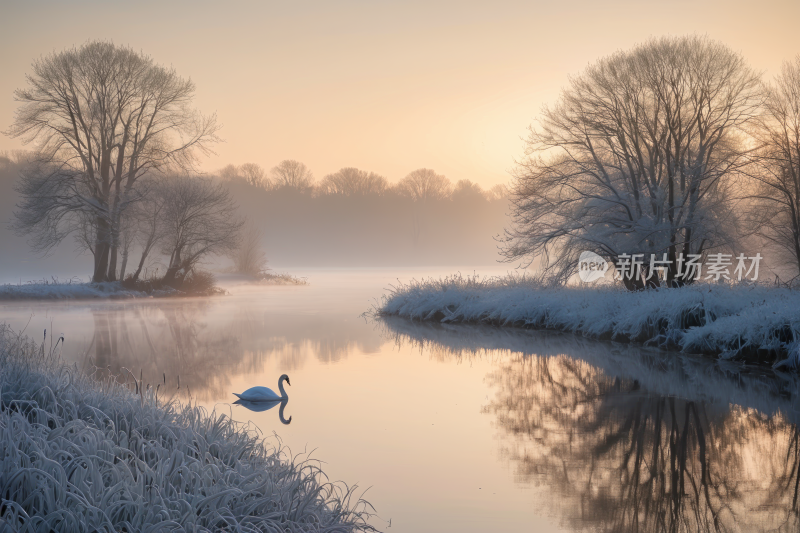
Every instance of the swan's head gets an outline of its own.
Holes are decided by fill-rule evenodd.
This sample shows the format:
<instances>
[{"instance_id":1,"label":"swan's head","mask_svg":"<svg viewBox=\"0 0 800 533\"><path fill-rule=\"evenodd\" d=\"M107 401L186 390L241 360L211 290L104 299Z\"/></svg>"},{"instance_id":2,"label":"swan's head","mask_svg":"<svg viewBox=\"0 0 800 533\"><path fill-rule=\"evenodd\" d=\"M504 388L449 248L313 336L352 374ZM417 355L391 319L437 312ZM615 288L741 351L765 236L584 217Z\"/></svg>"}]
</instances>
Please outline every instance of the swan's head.
<instances>
[{"instance_id":1,"label":"swan's head","mask_svg":"<svg viewBox=\"0 0 800 533\"><path fill-rule=\"evenodd\" d=\"M288 375L284 374L279 378L279 382L283 380L284 380L288 383L287 384L291 386L290 380Z\"/></svg>"}]
</instances>

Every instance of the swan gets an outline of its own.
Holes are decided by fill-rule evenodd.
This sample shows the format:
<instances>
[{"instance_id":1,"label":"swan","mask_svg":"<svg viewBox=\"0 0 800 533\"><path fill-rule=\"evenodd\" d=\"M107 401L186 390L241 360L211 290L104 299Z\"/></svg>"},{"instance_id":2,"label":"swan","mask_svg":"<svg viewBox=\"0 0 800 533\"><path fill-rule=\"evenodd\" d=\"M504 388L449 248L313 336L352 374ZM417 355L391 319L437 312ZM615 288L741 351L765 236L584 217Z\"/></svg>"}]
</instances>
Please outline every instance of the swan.
<instances>
[{"instance_id":1,"label":"swan","mask_svg":"<svg viewBox=\"0 0 800 533\"><path fill-rule=\"evenodd\" d=\"M275 401L288 400L288 395L284 389L283 382L285 380L287 384L291 385L288 375L284 374L279 377L278 387L281 395L279 395L269 388L261 386L256 386L249 389L240 394L234 393L233 394L242 400L253 402Z\"/></svg>"}]
</instances>

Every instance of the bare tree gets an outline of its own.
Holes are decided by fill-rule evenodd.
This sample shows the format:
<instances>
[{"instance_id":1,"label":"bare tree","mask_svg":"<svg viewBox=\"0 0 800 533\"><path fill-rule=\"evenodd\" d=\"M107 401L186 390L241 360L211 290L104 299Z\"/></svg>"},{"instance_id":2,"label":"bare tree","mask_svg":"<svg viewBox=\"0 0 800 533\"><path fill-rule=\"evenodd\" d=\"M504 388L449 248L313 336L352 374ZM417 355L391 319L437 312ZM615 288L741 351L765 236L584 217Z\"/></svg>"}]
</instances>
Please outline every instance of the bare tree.
<instances>
[{"instance_id":1,"label":"bare tree","mask_svg":"<svg viewBox=\"0 0 800 533\"><path fill-rule=\"evenodd\" d=\"M228 181L238 179L243 180L256 187L269 188L270 181L262 167L254 163L246 163L238 166L230 164L219 170L218 174L221 179Z\"/></svg>"},{"instance_id":2,"label":"bare tree","mask_svg":"<svg viewBox=\"0 0 800 533\"><path fill-rule=\"evenodd\" d=\"M240 244L232 254L235 269L237 273L253 276L259 276L266 268L267 260L263 245L263 231L252 223L247 223L243 229Z\"/></svg>"},{"instance_id":3,"label":"bare tree","mask_svg":"<svg viewBox=\"0 0 800 533\"><path fill-rule=\"evenodd\" d=\"M416 201L439 200L447 198L450 194L452 189L451 182L443 175L436 174L432 169L421 168L411 172L397 184L396 189L402 194L411 198Z\"/></svg>"},{"instance_id":4,"label":"bare tree","mask_svg":"<svg viewBox=\"0 0 800 533\"><path fill-rule=\"evenodd\" d=\"M501 200L509 198L509 192L508 187L502 184L498 184L485 191L484 193L487 199L491 201Z\"/></svg>"},{"instance_id":5,"label":"bare tree","mask_svg":"<svg viewBox=\"0 0 800 533\"><path fill-rule=\"evenodd\" d=\"M164 235L162 252L170 257L167 271L164 278L168 283L182 280L207 255L229 255L239 246L241 229L244 222L236 213L237 208L224 185L204 178L184 176L179 176L165 181L163 188L164 213L162 219Z\"/></svg>"},{"instance_id":6,"label":"bare tree","mask_svg":"<svg viewBox=\"0 0 800 533\"><path fill-rule=\"evenodd\" d=\"M142 201L136 203L130 211L128 215L135 232L134 239L140 251L141 255L135 271L132 275L133 282L138 280L148 258L154 250L159 246L166 236L167 225L163 219L166 212L166 202L168 198L168 187L164 177L149 179L144 185L144 193Z\"/></svg>"},{"instance_id":7,"label":"bare tree","mask_svg":"<svg viewBox=\"0 0 800 533\"><path fill-rule=\"evenodd\" d=\"M756 156L759 163L752 174L756 184L754 195L754 227L759 228L759 234L777 247L794 272L795 276L800 276L800 55L790 62L786 62L772 85L766 88L765 112L754 128L754 134L759 146Z\"/></svg>"},{"instance_id":8,"label":"bare tree","mask_svg":"<svg viewBox=\"0 0 800 533\"><path fill-rule=\"evenodd\" d=\"M349 196L355 195L378 194L382 194L388 189L388 181L384 177L374 173L365 171L350 167L340 169L337 173L327 175L322 181L319 186L320 191L324 194L337 194Z\"/></svg>"},{"instance_id":9,"label":"bare tree","mask_svg":"<svg viewBox=\"0 0 800 533\"><path fill-rule=\"evenodd\" d=\"M303 163L293 160L284 160L271 169L272 182L272 186L276 188L291 188L303 191L307 191L312 188L314 180L313 174Z\"/></svg>"},{"instance_id":10,"label":"bare tree","mask_svg":"<svg viewBox=\"0 0 800 533\"><path fill-rule=\"evenodd\" d=\"M232 164L228 164L217 172L220 178L225 181L229 181L242 178L239 167Z\"/></svg>"},{"instance_id":11,"label":"bare tree","mask_svg":"<svg viewBox=\"0 0 800 533\"><path fill-rule=\"evenodd\" d=\"M259 187L269 187L269 180L263 168L257 164L253 163L244 163L238 168L243 178L251 185Z\"/></svg>"},{"instance_id":12,"label":"bare tree","mask_svg":"<svg viewBox=\"0 0 800 533\"><path fill-rule=\"evenodd\" d=\"M179 77L175 71L155 64L151 58L108 42L94 41L77 48L51 54L34 62L32 74L27 77L28 87L14 92L20 105L8 134L36 146L38 161L25 173L19 188L22 198L17 215L16 228L20 233L32 235L35 247L47 250L90 221L93 229L94 282L115 278L120 229L125 210L137 200L136 183L148 171L169 169L193 169L197 152L206 153L211 143L217 141L215 116L204 117L189 107L195 91L193 82Z\"/></svg>"},{"instance_id":13,"label":"bare tree","mask_svg":"<svg viewBox=\"0 0 800 533\"><path fill-rule=\"evenodd\" d=\"M452 197L454 200L461 199L479 199L483 200L486 199L484 191L478 184L466 179L462 179L457 182L452 193Z\"/></svg>"},{"instance_id":14,"label":"bare tree","mask_svg":"<svg viewBox=\"0 0 800 533\"><path fill-rule=\"evenodd\" d=\"M723 45L703 37L659 38L603 59L570 81L557 104L544 110L538 128L531 128L525 156L516 169L512 203L513 227L507 230L503 254L509 260L541 258L544 270L561 282L574 273L582 250L592 251L616 265L626 254L667 255L669 267L663 280L669 287L693 281L687 270L679 271L678 255L701 254L714 247L731 246L738 237L731 188L746 162L740 132L757 113L762 99L759 78L740 56ZM650 276L646 265L624 284L632 290L659 284L659 275Z\"/></svg>"}]
</instances>

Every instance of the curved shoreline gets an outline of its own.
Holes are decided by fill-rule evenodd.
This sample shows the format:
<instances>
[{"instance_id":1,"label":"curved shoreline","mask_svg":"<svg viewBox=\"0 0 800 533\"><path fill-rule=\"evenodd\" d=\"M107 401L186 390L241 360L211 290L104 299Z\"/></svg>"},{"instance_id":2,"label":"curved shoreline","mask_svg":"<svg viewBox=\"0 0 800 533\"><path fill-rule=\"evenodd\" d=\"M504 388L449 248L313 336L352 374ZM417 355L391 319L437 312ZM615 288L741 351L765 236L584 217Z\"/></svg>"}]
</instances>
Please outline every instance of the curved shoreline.
<instances>
[{"instance_id":1,"label":"curved shoreline","mask_svg":"<svg viewBox=\"0 0 800 533\"><path fill-rule=\"evenodd\" d=\"M593 339L604 339L655 346L664 349L772 364L778 367L796 367L800 361L800 291L775 287L698 284L677 289L662 289L634 292L612 287L546 287L528 278L514 276L484 279L457 275L443 279L414 281L394 287L375 310L375 314L446 323L487 324L502 326L565 331Z\"/></svg>"}]
</instances>

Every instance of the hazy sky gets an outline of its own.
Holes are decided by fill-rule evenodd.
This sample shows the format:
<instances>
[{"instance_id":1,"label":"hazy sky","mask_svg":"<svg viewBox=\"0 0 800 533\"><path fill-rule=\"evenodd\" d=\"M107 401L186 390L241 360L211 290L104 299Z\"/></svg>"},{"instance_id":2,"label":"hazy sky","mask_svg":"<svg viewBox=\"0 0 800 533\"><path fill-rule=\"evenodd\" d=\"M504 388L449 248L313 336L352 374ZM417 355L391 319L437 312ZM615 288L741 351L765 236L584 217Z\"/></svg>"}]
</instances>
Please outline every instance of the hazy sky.
<instances>
[{"instance_id":1,"label":"hazy sky","mask_svg":"<svg viewBox=\"0 0 800 533\"><path fill-rule=\"evenodd\" d=\"M217 155L205 161L207 171L232 163L255 162L269 168L286 157L305 162L319 178L346 165L374 171L395 181L417 167L431 167L455 181L466 177L487 186L504 181L522 151L521 139L543 104L554 101L567 79L598 58L656 35L701 33L728 44L771 77L783 61L800 53L800 0L722 1L613 0L539 1L368 1L222 2L22 1L0 0L0 130L6 130L14 117L13 89L23 86L32 58L93 39L109 39L145 52L197 82L196 106L205 113L216 112L224 127ZM20 148L19 142L0 135L0 150Z\"/></svg>"}]
</instances>

